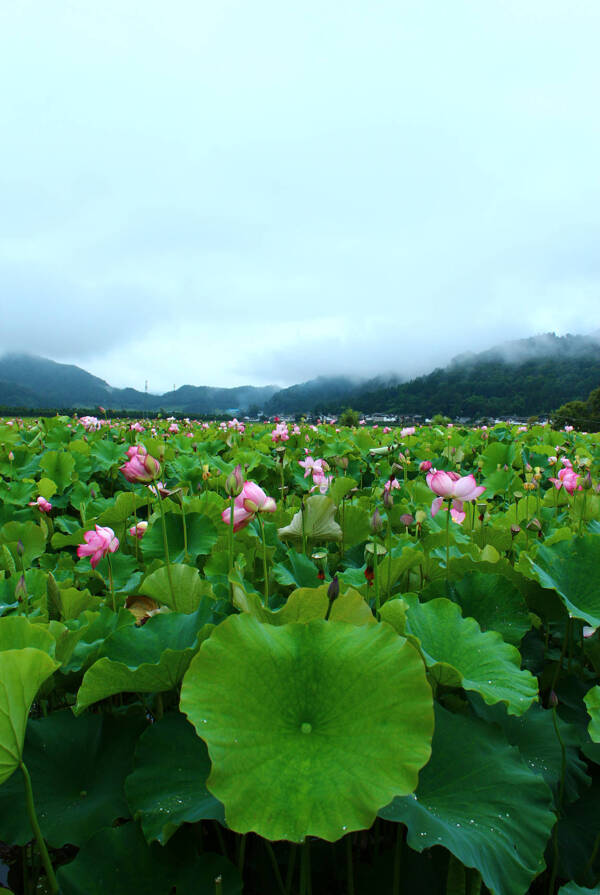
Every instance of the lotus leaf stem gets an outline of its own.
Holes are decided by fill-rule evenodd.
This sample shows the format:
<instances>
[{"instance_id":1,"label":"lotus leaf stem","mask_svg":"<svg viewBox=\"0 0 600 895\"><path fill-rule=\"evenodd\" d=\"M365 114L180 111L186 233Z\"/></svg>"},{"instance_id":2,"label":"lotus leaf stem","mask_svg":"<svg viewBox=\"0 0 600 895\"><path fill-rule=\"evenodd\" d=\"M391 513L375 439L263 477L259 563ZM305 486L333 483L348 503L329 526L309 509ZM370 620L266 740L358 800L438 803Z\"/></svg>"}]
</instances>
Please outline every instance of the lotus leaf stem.
<instances>
[{"instance_id":1,"label":"lotus leaf stem","mask_svg":"<svg viewBox=\"0 0 600 895\"><path fill-rule=\"evenodd\" d=\"M22 760L19 765L23 775L25 784L25 794L27 811L32 830L34 834L39 850L51 893L55 895L59 892L59 888L39 824L35 808L31 780L28 769Z\"/></svg>"}]
</instances>

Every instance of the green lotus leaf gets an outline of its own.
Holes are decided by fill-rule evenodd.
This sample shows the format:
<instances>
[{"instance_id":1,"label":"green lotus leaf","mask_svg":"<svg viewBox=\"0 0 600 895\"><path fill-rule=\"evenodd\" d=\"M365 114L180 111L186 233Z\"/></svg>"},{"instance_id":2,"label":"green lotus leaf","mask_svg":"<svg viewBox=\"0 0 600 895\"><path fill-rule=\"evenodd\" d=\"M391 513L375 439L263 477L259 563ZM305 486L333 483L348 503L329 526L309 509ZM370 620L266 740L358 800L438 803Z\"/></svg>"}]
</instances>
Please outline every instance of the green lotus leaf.
<instances>
[{"instance_id":1,"label":"green lotus leaf","mask_svg":"<svg viewBox=\"0 0 600 895\"><path fill-rule=\"evenodd\" d=\"M591 718L588 729L589 735L593 742L600 743L600 685L597 685L588 691L584 698L587 711Z\"/></svg>"},{"instance_id":2,"label":"green lotus leaf","mask_svg":"<svg viewBox=\"0 0 600 895\"><path fill-rule=\"evenodd\" d=\"M431 692L418 651L386 625L360 626L322 620L278 627L262 624L248 614L227 618L213 632L191 664L182 684L181 707L207 744L213 767L208 782L209 790L224 803L228 826L239 832L255 831L266 838L299 841L313 835L331 841L341 838L346 831L370 827L377 810L394 794L411 792L416 786L419 770L429 757L433 718Z\"/></svg>"},{"instance_id":3,"label":"green lotus leaf","mask_svg":"<svg viewBox=\"0 0 600 895\"><path fill-rule=\"evenodd\" d=\"M62 672L66 674L80 671L93 663L109 645L111 636L123 628L134 628L135 619L132 613L125 609L120 610L116 615L110 608L105 606L98 611L84 610L77 619L64 620L65 632L57 638L56 654L62 665Z\"/></svg>"},{"instance_id":4,"label":"green lotus leaf","mask_svg":"<svg viewBox=\"0 0 600 895\"><path fill-rule=\"evenodd\" d=\"M54 657L56 645L56 641L45 625L31 623L27 618L20 616L10 616L0 619L0 652L6 650L16 650L28 647L40 650Z\"/></svg>"},{"instance_id":5,"label":"green lotus leaf","mask_svg":"<svg viewBox=\"0 0 600 895\"><path fill-rule=\"evenodd\" d=\"M188 614L197 610L204 596L210 594L211 586L207 581L201 578L199 572L195 567L183 564L176 563L170 565L170 573L173 586L173 597L169 581L169 572L166 566L161 567L148 576L144 581L140 589L143 594L179 612Z\"/></svg>"},{"instance_id":6,"label":"green lotus leaf","mask_svg":"<svg viewBox=\"0 0 600 895\"><path fill-rule=\"evenodd\" d=\"M329 541L339 541L342 537L342 530L334 518L337 508L334 502L328 497L324 495L312 495L306 499L304 513L304 536L309 543L321 543ZM303 513L301 509L294 516L289 525L278 529L278 537L284 539L290 539L302 543L303 537Z\"/></svg>"},{"instance_id":7,"label":"green lotus leaf","mask_svg":"<svg viewBox=\"0 0 600 895\"><path fill-rule=\"evenodd\" d=\"M209 518L198 513L189 513L185 517L188 556L193 561L200 555L208 555L218 538L217 528ZM171 563L185 562L185 545L183 528L184 517L171 512L166 514L165 521ZM148 529L142 541L142 551L146 561L158 558L165 559L162 524L160 520L156 520Z\"/></svg>"},{"instance_id":8,"label":"green lotus leaf","mask_svg":"<svg viewBox=\"0 0 600 895\"><path fill-rule=\"evenodd\" d=\"M504 702L510 714L522 715L538 696L537 679L529 672L520 668L521 655L514 646L505 643L497 632L491 631L483 633L474 618L462 618L460 606L442 597L422 604L413 595L407 594L403 597L409 604L405 631L417 639L430 673L438 683L448 686L458 686L478 692L488 704Z\"/></svg>"},{"instance_id":9,"label":"green lotus leaf","mask_svg":"<svg viewBox=\"0 0 600 895\"><path fill-rule=\"evenodd\" d=\"M66 844L81 845L102 827L109 826L119 817L127 817L129 812L123 793L124 782L133 765L133 751L137 740L145 725L144 720L90 713L76 719L69 710L61 710L39 720L30 720L27 729L23 758L31 776L38 818L44 839L53 847L60 847ZM31 838L31 826L26 812L25 793L22 775L16 774L0 788L0 839L7 843L25 845Z\"/></svg>"},{"instance_id":10,"label":"green lotus leaf","mask_svg":"<svg viewBox=\"0 0 600 895\"><path fill-rule=\"evenodd\" d=\"M127 778L125 789L131 811L140 822L147 841L157 840L163 846L183 823L194 823L202 819L215 819L224 823L224 810L222 804L207 790L206 783L211 767L206 744L196 734L193 728L180 713L170 713L148 728L139 741L136 751L134 772Z\"/></svg>"},{"instance_id":11,"label":"green lotus leaf","mask_svg":"<svg viewBox=\"0 0 600 895\"><path fill-rule=\"evenodd\" d=\"M14 559L17 568L26 568L32 564L33 560L43 555L46 548L46 535L40 526L32 521L24 522L11 521L2 526L0 530L0 544L5 544ZM22 545L22 554L20 553Z\"/></svg>"},{"instance_id":12,"label":"green lotus leaf","mask_svg":"<svg viewBox=\"0 0 600 895\"><path fill-rule=\"evenodd\" d=\"M215 877L222 876L222 895L241 895L242 886L238 871L222 856L206 852L198 856L191 836L181 836L181 844L174 840L165 848L156 844L149 846L136 823L128 823L115 828L102 830L83 845L74 861L61 867L57 874L61 895L151 895L171 895L174 886L178 894L197 893L215 893Z\"/></svg>"},{"instance_id":13,"label":"green lotus leaf","mask_svg":"<svg viewBox=\"0 0 600 895\"><path fill-rule=\"evenodd\" d=\"M583 888L572 882L571 882L559 888L558 895L600 895L600 886L596 886L592 889L588 888Z\"/></svg>"},{"instance_id":14,"label":"green lotus leaf","mask_svg":"<svg viewBox=\"0 0 600 895\"><path fill-rule=\"evenodd\" d=\"M92 703L120 692L161 692L170 690L178 685L203 640L208 636L212 627L208 620L212 617L210 609L203 605L194 613L188 615L172 613L154 616L143 626L117 631L105 644L105 655L97 660L86 672L78 692L74 714L79 714Z\"/></svg>"},{"instance_id":15,"label":"green lotus leaf","mask_svg":"<svg viewBox=\"0 0 600 895\"><path fill-rule=\"evenodd\" d=\"M298 588L290 594L286 603L281 609L273 611L265 608L261 597L254 592L246 592L238 583L234 585L234 605L242 612L248 613L262 622L277 625L289 624L294 622L303 623L318 619L324 619L329 607L328 588L327 584L314 588ZM333 602L330 617L331 621L343 621L353 625L376 624L375 619L370 608L359 593L354 588L349 588Z\"/></svg>"},{"instance_id":16,"label":"green lotus leaf","mask_svg":"<svg viewBox=\"0 0 600 895\"><path fill-rule=\"evenodd\" d=\"M345 549L362 543L371 537L370 518L370 514L365 508L352 505L348 505L343 508L342 523L344 545Z\"/></svg>"},{"instance_id":17,"label":"green lotus leaf","mask_svg":"<svg viewBox=\"0 0 600 895\"><path fill-rule=\"evenodd\" d=\"M591 781L587 774L587 764L580 758L579 748L581 744L581 730L578 726L564 722L557 713L556 719L565 753L564 778L562 748L555 731L553 713L537 704L532 705L525 714L519 717L508 715L504 705L487 706L479 696L473 694L469 699L478 716L489 723L496 723L501 727L508 742L518 748L522 757L535 772L541 774L548 785L558 794L562 777L564 781L564 801L573 801L589 786Z\"/></svg>"},{"instance_id":18,"label":"green lotus leaf","mask_svg":"<svg viewBox=\"0 0 600 895\"><path fill-rule=\"evenodd\" d=\"M41 456L40 463L40 468L45 472L46 476L54 482L57 486L59 491L62 492L71 484L75 467L75 461L72 455L64 451L56 451L47 451Z\"/></svg>"},{"instance_id":19,"label":"green lotus leaf","mask_svg":"<svg viewBox=\"0 0 600 895\"><path fill-rule=\"evenodd\" d=\"M28 716L31 705L40 687L53 673L59 664L44 651L30 647L5 650L0 652L0 785L10 777L21 761L23 745Z\"/></svg>"},{"instance_id":20,"label":"green lotus leaf","mask_svg":"<svg viewBox=\"0 0 600 895\"><path fill-rule=\"evenodd\" d=\"M329 495L337 506L341 501L353 488L357 487L358 482L349 476L340 476L335 479L330 488L328 493Z\"/></svg>"},{"instance_id":21,"label":"green lotus leaf","mask_svg":"<svg viewBox=\"0 0 600 895\"><path fill-rule=\"evenodd\" d=\"M555 590L571 616L582 619L592 626L600 626L600 590L597 583L597 574L600 563L600 535L591 534L556 543L549 547L543 544L539 546L534 561L530 557L531 573L544 588Z\"/></svg>"},{"instance_id":22,"label":"green lotus leaf","mask_svg":"<svg viewBox=\"0 0 600 895\"><path fill-rule=\"evenodd\" d=\"M544 851L555 820L551 792L541 777L528 768L516 748L508 745L498 729L472 717L452 714L436 704L432 759L421 773L417 792L410 796L396 799L378 813L382 818L407 824L409 846L419 852L436 845L442 845L467 866L478 870L492 895L524 895L529 889L530 883L544 868Z\"/></svg>"},{"instance_id":23,"label":"green lotus leaf","mask_svg":"<svg viewBox=\"0 0 600 895\"><path fill-rule=\"evenodd\" d=\"M600 853L597 846L597 837L600 830L600 780L596 777L588 790L584 792L579 800L564 807L558 825L559 877L573 880L578 884L584 886L593 886L600 878Z\"/></svg>"},{"instance_id":24,"label":"green lotus leaf","mask_svg":"<svg viewBox=\"0 0 600 895\"><path fill-rule=\"evenodd\" d=\"M288 561L291 568L290 570L285 563L278 563L274 565L272 571L274 579L279 583L285 586L291 586L295 588L304 587L317 587L320 583L318 576L318 570L315 564L306 556L290 549L288 556Z\"/></svg>"},{"instance_id":25,"label":"green lotus leaf","mask_svg":"<svg viewBox=\"0 0 600 895\"><path fill-rule=\"evenodd\" d=\"M466 574L461 574L460 578L450 581L450 587L452 598L461 605L463 617L474 617L483 631L492 630L498 631L506 642L518 646L525 633L531 629L531 620L527 604L514 583L504 575L476 570ZM447 596L447 582L443 579L437 579L421 593L424 600L428 600L438 596Z\"/></svg>"},{"instance_id":26,"label":"green lotus leaf","mask_svg":"<svg viewBox=\"0 0 600 895\"><path fill-rule=\"evenodd\" d=\"M98 521L100 525L114 528L120 525L124 525L135 512L139 508L147 505L151 499L149 495L143 497L130 492L119 492L115 496L113 505L103 512L101 514Z\"/></svg>"}]
</instances>

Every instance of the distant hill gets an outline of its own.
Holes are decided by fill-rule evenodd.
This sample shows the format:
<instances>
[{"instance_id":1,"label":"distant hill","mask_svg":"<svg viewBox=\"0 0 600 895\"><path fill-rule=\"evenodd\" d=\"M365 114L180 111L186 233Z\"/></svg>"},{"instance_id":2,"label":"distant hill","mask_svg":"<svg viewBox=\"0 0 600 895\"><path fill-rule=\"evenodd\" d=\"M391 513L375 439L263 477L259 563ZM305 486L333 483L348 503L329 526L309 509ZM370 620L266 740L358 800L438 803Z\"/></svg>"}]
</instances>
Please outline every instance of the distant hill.
<instances>
[{"instance_id":1,"label":"distant hill","mask_svg":"<svg viewBox=\"0 0 600 895\"><path fill-rule=\"evenodd\" d=\"M0 406L46 409L81 408L89 409L102 406L115 410L166 411L195 414L226 413L230 411L246 412L253 406L258 410L279 389L275 386L255 387L218 388L186 385L162 395L147 394L131 388L119 389L111 387L108 383L78 367L27 354L7 354L0 358Z\"/></svg>"},{"instance_id":2,"label":"distant hill","mask_svg":"<svg viewBox=\"0 0 600 895\"><path fill-rule=\"evenodd\" d=\"M548 414L561 405L571 401L583 401L600 383L600 334L558 337L550 333L497 346L482 352L459 355L445 367L406 382L391 378L378 378L360 382L347 377L319 377L288 388L243 386L232 389L186 385L162 395L148 395L131 388L119 389L77 367L23 354L6 355L0 359L0 406L39 409L92 409L100 405L115 411L177 412L186 415L262 412L268 415L284 415L338 413L348 405L364 413L387 413L410 417L430 417L437 413L467 418Z\"/></svg>"}]
</instances>

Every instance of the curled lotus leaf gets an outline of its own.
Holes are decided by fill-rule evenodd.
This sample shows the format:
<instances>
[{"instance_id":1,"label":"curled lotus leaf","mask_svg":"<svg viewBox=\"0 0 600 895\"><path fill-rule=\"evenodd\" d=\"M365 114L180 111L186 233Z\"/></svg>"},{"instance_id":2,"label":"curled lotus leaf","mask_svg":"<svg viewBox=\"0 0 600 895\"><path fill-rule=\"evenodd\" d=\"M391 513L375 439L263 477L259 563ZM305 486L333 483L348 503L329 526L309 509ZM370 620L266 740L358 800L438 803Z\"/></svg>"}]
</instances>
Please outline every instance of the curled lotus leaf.
<instances>
[{"instance_id":1,"label":"curled lotus leaf","mask_svg":"<svg viewBox=\"0 0 600 895\"><path fill-rule=\"evenodd\" d=\"M333 500L325 495L314 495L305 499L304 512L300 509L293 517L289 525L278 529L278 536L283 539L287 539L302 542L304 536L310 542L340 541L342 537L342 531L339 525L334 519L337 508Z\"/></svg>"}]
</instances>

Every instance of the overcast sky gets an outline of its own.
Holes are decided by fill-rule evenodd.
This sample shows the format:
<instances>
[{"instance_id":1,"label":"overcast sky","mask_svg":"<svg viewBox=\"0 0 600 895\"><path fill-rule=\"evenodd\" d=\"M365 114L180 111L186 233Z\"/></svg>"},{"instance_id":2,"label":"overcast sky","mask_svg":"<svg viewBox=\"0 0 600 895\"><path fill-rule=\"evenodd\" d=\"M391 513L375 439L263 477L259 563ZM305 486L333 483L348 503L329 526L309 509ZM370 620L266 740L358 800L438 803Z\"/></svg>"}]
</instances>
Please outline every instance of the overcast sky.
<instances>
[{"instance_id":1,"label":"overcast sky","mask_svg":"<svg viewBox=\"0 0 600 895\"><path fill-rule=\"evenodd\" d=\"M600 118L598 114L600 5L597 0L409 0L301 0L169 0L3 0L0 13L0 350L18 349L77 364L116 385L161 391L180 385L292 384L325 373L422 373L465 350L482 350L501 341L548 331L585 333L600 328Z\"/></svg>"}]
</instances>

